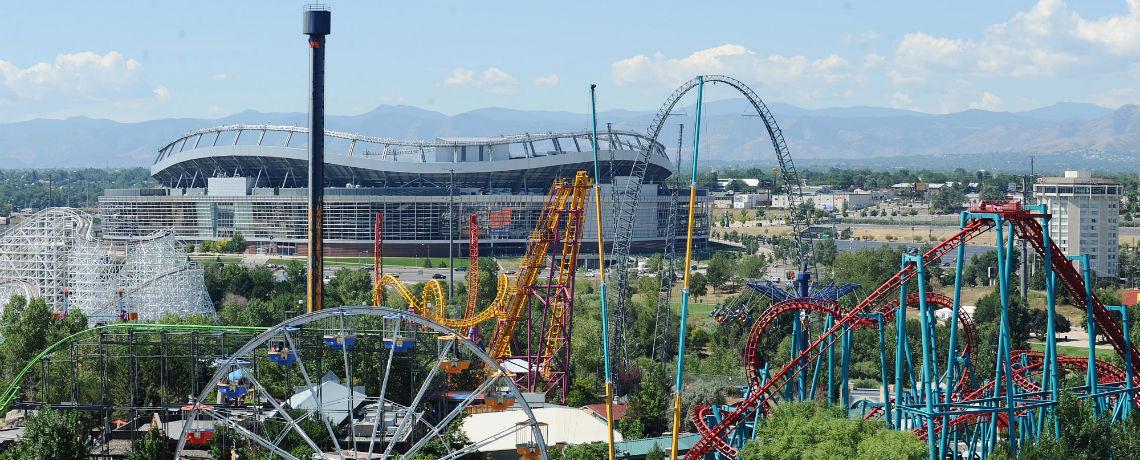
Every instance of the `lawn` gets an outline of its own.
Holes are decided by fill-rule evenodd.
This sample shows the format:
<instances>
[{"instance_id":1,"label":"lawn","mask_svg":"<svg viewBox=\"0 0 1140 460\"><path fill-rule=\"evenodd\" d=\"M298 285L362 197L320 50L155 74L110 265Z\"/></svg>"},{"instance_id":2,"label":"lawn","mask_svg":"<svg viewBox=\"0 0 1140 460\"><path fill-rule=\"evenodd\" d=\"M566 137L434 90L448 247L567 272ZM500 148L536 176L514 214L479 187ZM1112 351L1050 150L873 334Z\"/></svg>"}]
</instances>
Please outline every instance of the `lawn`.
<instances>
[{"instance_id":1,"label":"lawn","mask_svg":"<svg viewBox=\"0 0 1140 460\"><path fill-rule=\"evenodd\" d=\"M218 261L224 264L236 264L241 262L241 257L234 255L223 256L217 255L189 255L190 259L197 262L209 262Z\"/></svg>"},{"instance_id":2,"label":"lawn","mask_svg":"<svg viewBox=\"0 0 1140 460\"><path fill-rule=\"evenodd\" d=\"M369 267L373 265L373 259L370 257L324 257L325 265L334 266L356 266ZM423 267L424 263L424 258L405 257L384 257L384 266L419 267ZM267 263L282 265L286 264L291 260L297 260L302 261L305 259L297 258L270 258ZM447 257L439 258L430 258L434 267L441 268L440 263L447 265ZM455 267L468 267L469 261L465 258L456 257L455 260Z\"/></svg>"},{"instance_id":3,"label":"lawn","mask_svg":"<svg viewBox=\"0 0 1140 460\"><path fill-rule=\"evenodd\" d=\"M1082 358L1086 358L1088 355L1088 347L1057 345L1057 348L1059 356L1065 356ZM1042 343L1031 342L1029 347L1033 350L1043 352L1045 351L1045 345ZM1098 349L1097 351L1098 360L1105 351ZM1111 350L1106 351L1111 354Z\"/></svg>"}]
</instances>

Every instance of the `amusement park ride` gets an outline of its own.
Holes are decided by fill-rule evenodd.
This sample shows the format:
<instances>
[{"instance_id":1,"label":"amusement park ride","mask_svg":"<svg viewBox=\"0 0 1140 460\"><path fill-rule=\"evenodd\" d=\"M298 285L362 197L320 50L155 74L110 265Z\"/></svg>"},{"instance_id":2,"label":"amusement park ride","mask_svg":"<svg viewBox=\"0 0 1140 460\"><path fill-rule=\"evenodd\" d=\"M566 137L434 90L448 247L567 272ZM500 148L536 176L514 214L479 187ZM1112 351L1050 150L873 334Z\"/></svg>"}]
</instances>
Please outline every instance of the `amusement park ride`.
<instances>
[{"instance_id":1,"label":"amusement park ride","mask_svg":"<svg viewBox=\"0 0 1140 460\"><path fill-rule=\"evenodd\" d=\"M692 406L689 415L702 437L685 458L735 458L739 448L754 436L759 419L779 400L813 400L815 384L827 385L829 402L850 405L847 376L853 330L872 327L878 330L882 366L883 403L862 402L858 405L867 418L882 417L895 429L916 431L928 444L930 458L986 458L1000 440L1005 440L1016 453L1019 445L1059 433L1055 409L1061 391L1069 391L1092 402L1097 411L1118 420L1127 416L1136 404L1134 369L1140 358L1127 333L1127 314L1122 306L1106 306L1094 294L1086 256L1066 256L1048 237L1050 214L1044 205L1027 205L1017 202L984 202L961 216L961 231L922 254L906 254L901 258L900 272L848 310L834 300L815 297L786 298L770 305L752 324L744 354L749 383L744 400L730 406ZM970 358L983 344L977 343L973 320L961 310L960 300L965 246L988 230L995 233L999 268L998 279L1001 307L996 369L975 369ZM1012 289L1014 240L1025 241L1044 259L1048 320L1045 351L1011 350L1009 307ZM1054 319L1058 281L1088 313L1088 331L1100 329L1124 363L1123 367L1095 358L1095 349L1090 346L1088 359L1057 356ZM789 314L810 318L817 328L804 328L804 346L773 374L757 351L758 342L772 331L778 317ZM957 254L953 298L927 291L927 267L953 252ZM883 336L884 323L893 319L897 328L905 328L908 309L917 308L922 333L919 345L905 334L898 335L892 351ZM944 352L934 347L935 309L951 308L949 349ZM1084 385L1062 388L1062 376L1068 373L1086 374ZM841 354L840 376L836 379L832 357ZM888 374L886 355L895 353L894 373ZM921 363L909 360L914 347L921 348ZM804 374L809 374L810 391L804 391ZM836 400L833 390L838 385L841 396ZM820 375L819 368L826 368L826 377Z\"/></svg>"},{"instance_id":2,"label":"amusement park ride","mask_svg":"<svg viewBox=\"0 0 1140 460\"><path fill-rule=\"evenodd\" d=\"M572 181L557 179L551 187L514 282L504 274L498 275L496 296L482 311L478 311L478 219L474 213L469 216L470 235L467 303L462 317L452 317L447 310L447 301L442 284L434 279L427 281L419 298L395 276L377 272L372 305L381 305L387 288L392 288L408 304L408 310L458 332L476 342L481 342L480 325L494 323L493 333L486 347L489 354L509 372L515 374L516 382L528 391L549 393L564 401L569 391L569 370L571 319L573 314L574 288L586 203L586 191L594 186L587 172L579 171ZM382 267L382 248L377 253L375 266ZM524 333L520 335L516 330L520 322L525 322ZM377 233L376 247L382 247L382 233Z\"/></svg>"},{"instance_id":3,"label":"amusement park ride","mask_svg":"<svg viewBox=\"0 0 1140 460\"><path fill-rule=\"evenodd\" d=\"M211 446L258 447L281 458L370 459L407 458L431 448L440 459L457 459L510 436L521 459L547 458L545 425L538 422L522 392L541 392L565 401L569 390L575 283L589 189L593 189L597 223L604 367L610 460L615 458L611 404L614 398L613 366L628 366L629 266L635 213L648 162L665 122L684 95L697 90L678 335L671 455L678 458L694 233L703 92L707 83L724 85L745 96L768 132L789 201L799 267L793 293L762 282L749 283L752 295L716 312L716 318L749 324L743 364L748 378L741 401L731 404L690 406L687 416L701 437L684 456L691 460L730 460L755 436L764 416L782 401L825 399L897 429L912 431L927 443L930 458L986 459L1001 441L1012 449L1060 432L1056 408L1062 390L1092 403L1096 411L1121 421L1137 408L1135 371L1140 354L1130 341L1127 309L1104 304L1094 293L1088 255L1065 255L1049 237L1049 208L1016 202L985 202L961 214L960 231L929 250L904 254L893 277L849 308L839 302L860 288L852 284L813 284L809 212L801 212L802 186L780 128L764 102L744 83L726 76L706 75L682 84L658 111L623 188L614 187L612 256L606 259L603 235L595 91L592 85L594 172L554 181L538 218L515 279L500 274L492 301L479 288L479 216L468 215L470 261L467 304L449 307L442 284L430 279L419 294L383 270L383 213L375 217L373 305L321 308L320 233L322 194L310 190L310 256L308 312L270 327L148 324L127 301L141 287L117 290L119 322L82 330L54 343L24 365L0 394L0 409L33 409L46 406L97 414L103 422L98 447L107 456L110 439L137 437L141 423L153 414L176 439L178 458L205 458ZM1044 352L1012 349L1010 311L1015 240L1028 244L1044 260L1047 325ZM965 246L989 231L995 234L1000 309L998 343L980 344L973 319L961 306ZM1085 359L1058 356L1054 320L1059 287L1087 310L1089 336L1106 336L1123 365L1099 359L1091 342ZM881 367L882 402L852 401L848 378L855 330L876 330ZM447 436L464 414L512 410L517 423L487 437L454 447ZM313 109L323 106L323 57L330 12L320 4L304 12L312 55ZM653 358L664 362L668 322L676 253L669 244L662 270ZM954 253L956 274L952 297L928 290L928 268ZM323 123L318 109L311 120L310 177L322 177ZM62 301L52 317L61 325L75 306L76 291L66 288L44 294ZM791 335L788 359L771 361L760 345L787 332ZM976 368L971 358L985 346L996 346L994 369ZM906 331L909 319L917 319L920 337L886 333L889 325ZM383 307L390 290L407 304L406 310ZM950 328L947 350L936 347L937 327ZM1080 385L1063 387L1067 373L1086 376ZM942 327L934 313L940 307L952 311ZM766 296L772 303L761 310L749 300ZM151 280L137 285L158 290Z\"/></svg>"},{"instance_id":4,"label":"amusement park ride","mask_svg":"<svg viewBox=\"0 0 1140 460\"><path fill-rule=\"evenodd\" d=\"M449 307L441 283L431 279L418 294L383 270L383 214L376 217L374 305L321 309L267 328L141 324L118 292L120 322L86 329L57 342L28 362L0 394L3 408L28 409L45 406L96 413L104 423L99 445L106 452L109 439L135 436L137 421L159 412L168 433L177 434L179 456L193 459L215 443L255 445L285 458L296 458L296 448L322 453L325 458L385 458L416 453L441 438L462 413L519 410L522 423L438 455L455 459L499 439L514 436L520 458L545 458L544 425L536 421L521 391L541 392L564 399L568 390L575 278L589 190L600 207L600 191L588 173L579 171L574 178L553 183L516 277L499 276L493 300L480 302L478 258L479 216L468 215L470 265L467 303ZM1104 304L1094 293L1087 255L1066 256L1049 237L1051 215L1045 206L1011 202L985 202L962 213L960 231L923 253L903 254L897 274L857 302L846 300L859 286L840 283L812 283L810 240L799 241L801 269L790 292L765 282L749 282L750 295L716 313L717 320L741 322L749 327L743 358L748 380L739 403L689 406L687 416L701 437L684 456L692 460L734 460L744 444L755 437L764 416L782 401L825 400L868 418L881 418L893 429L914 431L928 446L930 458L986 459L1002 441L1013 449L1060 431L1056 408L1061 392L1071 392L1114 420L1126 418L1140 403L1135 396L1140 355L1129 339L1126 308ZM1044 351L1014 350L1010 331L1014 243L1020 239L1044 260L1048 321ZM995 234L1000 304L998 344L979 343L974 320L960 305L965 248L988 232ZM1087 358L1061 357L1057 351L1054 319L1059 288L1086 308L1090 334L1106 336L1123 365L1098 358L1090 345ZM853 401L848 378L855 330L875 331L881 367L882 402ZM693 164L698 158L702 91L705 82L722 82L746 95L761 115L781 160L789 191L799 184L775 119L745 85L728 77L706 76L682 86L658 116L661 121L688 89L698 89ZM676 393L682 395L695 176L690 186L690 212L683 273ZM928 290L928 267L952 257L956 273L952 296ZM612 337L608 322L622 313L609 311L605 286L613 281L601 267L603 336ZM774 359L760 345L792 335L787 359ZM612 402L612 377L611 342L603 341L607 402ZM997 348L993 369L977 368L972 358L989 345ZM385 296L395 293L408 305L406 311L383 307ZM889 333L888 328L905 329L908 320L918 322L919 337ZM63 306L52 318L66 319L72 293L63 290ZM950 329L946 349L936 348L936 330ZM680 432L682 405L675 403L674 435ZM1066 386L1067 374L1086 377L1081 384ZM951 321L934 317L937 309L949 309ZM751 301L761 296L771 300L763 309ZM113 416L128 418L125 428L112 421ZM792 219L795 229L807 228L806 221ZM614 258L611 274L621 269L621 259Z\"/></svg>"}]
</instances>

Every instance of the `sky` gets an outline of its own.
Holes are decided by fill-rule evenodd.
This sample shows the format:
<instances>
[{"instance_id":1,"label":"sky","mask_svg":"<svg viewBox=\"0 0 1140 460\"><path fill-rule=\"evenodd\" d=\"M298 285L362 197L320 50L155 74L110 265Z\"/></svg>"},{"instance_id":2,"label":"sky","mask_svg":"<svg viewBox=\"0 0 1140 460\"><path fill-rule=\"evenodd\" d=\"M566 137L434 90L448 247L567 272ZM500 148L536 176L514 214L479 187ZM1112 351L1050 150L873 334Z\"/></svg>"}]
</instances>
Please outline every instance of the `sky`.
<instances>
[{"instance_id":1,"label":"sky","mask_svg":"<svg viewBox=\"0 0 1140 460\"><path fill-rule=\"evenodd\" d=\"M655 110L679 84L699 74L720 73L744 80L767 102L782 102L810 108L863 105L946 113L974 108L997 111L1023 111L1064 101L1096 103L1111 108L1140 101L1140 1L993 1L917 2L912 0L763 2L597 1L342 1L327 1L332 10L332 33L328 39L327 113L342 115L360 114L383 104L404 104L450 114L486 107L589 112L588 84L598 83L599 109ZM79 116L127 121L172 117L215 118L242 111L299 112L307 108L308 47L301 31L302 2L276 0L63 2L44 0L22 3L0 15L6 43L0 47L0 122ZM709 99L734 97L723 89L705 93Z\"/></svg>"}]
</instances>

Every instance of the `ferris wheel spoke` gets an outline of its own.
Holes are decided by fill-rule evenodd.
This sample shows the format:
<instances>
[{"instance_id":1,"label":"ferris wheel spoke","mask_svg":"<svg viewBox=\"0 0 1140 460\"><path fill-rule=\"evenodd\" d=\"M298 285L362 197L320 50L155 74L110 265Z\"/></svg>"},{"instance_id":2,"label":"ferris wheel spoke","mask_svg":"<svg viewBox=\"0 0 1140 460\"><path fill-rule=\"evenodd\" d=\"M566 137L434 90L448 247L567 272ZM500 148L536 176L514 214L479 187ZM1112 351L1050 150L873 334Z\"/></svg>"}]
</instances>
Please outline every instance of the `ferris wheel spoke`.
<instances>
[{"instance_id":1,"label":"ferris wheel spoke","mask_svg":"<svg viewBox=\"0 0 1140 460\"><path fill-rule=\"evenodd\" d=\"M277 400L270 393L258 380L250 375L249 380L286 421L287 421L292 429L316 452L323 451L316 444L300 426L299 424ZM323 407L323 397L318 403L318 407ZM338 456L341 449L337 446ZM343 459L343 454L340 458Z\"/></svg>"},{"instance_id":2,"label":"ferris wheel spoke","mask_svg":"<svg viewBox=\"0 0 1140 460\"><path fill-rule=\"evenodd\" d=\"M311 451L331 459L408 457L422 454L441 441L452 441L448 435L459 426L462 415L481 399L496 397L495 409L514 404L527 422L496 428L493 434L462 443L444 442L433 458L456 460L512 437L531 437L529 453L545 458L543 433L531 433L538 424L515 383L503 373L453 380L477 361L492 370L499 365L481 349L448 328L418 315L382 307L342 307L291 319L257 335L219 364L196 400L203 401L224 385L239 385L251 399L237 407L192 406L183 409L185 419L175 457L201 453L204 436L196 436L212 422L219 431L213 441L215 450L225 441L227 449L236 439L249 455L298 460L298 451ZM346 375L338 382L317 380L328 366L339 367L344 362ZM267 348L270 360L279 366L257 367L250 357ZM353 339L349 351L328 343L331 334ZM362 395L350 386L366 382L381 392L379 396ZM352 423L343 423L346 391ZM443 389L468 392L449 400ZM228 379L235 370L245 374L239 382ZM432 344L416 344L426 336ZM344 317L357 315L369 317L364 320ZM399 386L398 396L388 395ZM356 377L353 368L365 373Z\"/></svg>"},{"instance_id":3,"label":"ferris wheel spoke","mask_svg":"<svg viewBox=\"0 0 1140 460\"><path fill-rule=\"evenodd\" d=\"M430 433L426 435L404 453L405 458L413 455L433 438L441 435L441 428L447 426L453 420L474 400L476 396L484 392L500 378L497 376L492 376L484 381L477 389L471 392L442 420L438 424L430 426Z\"/></svg>"},{"instance_id":4,"label":"ferris wheel spoke","mask_svg":"<svg viewBox=\"0 0 1140 460\"><path fill-rule=\"evenodd\" d=\"M346 403L346 413L348 414L349 428L349 437L354 450L356 447L356 440L355 433L356 421L353 413L355 398L352 390L353 384L352 373L348 356L348 350L350 347L346 345L341 347L345 376L348 390L348 397ZM347 337L347 332L345 329L345 315L339 315L339 331L342 336Z\"/></svg>"},{"instance_id":5,"label":"ferris wheel spoke","mask_svg":"<svg viewBox=\"0 0 1140 460\"><path fill-rule=\"evenodd\" d=\"M400 439L404 433L410 426L410 420L416 417L416 410L423 396L431 385L441 366L444 359L450 351L453 345L453 341L447 341L440 352L435 366L432 367L405 414L405 416L400 422L392 440L387 444L384 454L382 458L388 458L391 454L391 452L396 443L395 441Z\"/></svg>"},{"instance_id":6,"label":"ferris wheel spoke","mask_svg":"<svg viewBox=\"0 0 1140 460\"><path fill-rule=\"evenodd\" d=\"M524 425L516 425L500 431L482 440L473 443L449 454L441 457L436 460L447 460L456 459L468 453L474 452L483 447L493 442L506 437L515 435L519 430L523 429Z\"/></svg>"},{"instance_id":7,"label":"ferris wheel spoke","mask_svg":"<svg viewBox=\"0 0 1140 460\"><path fill-rule=\"evenodd\" d=\"M334 444L338 455L342 450L333 428L328 418L324 414L323 397L314 385L306 368L300 348L297 347L292 337L287 328L283 330L283 334L289 347L297 357L297 362L298 368L301 373L309 392L310 397L313 397L322 402L318 405L317 410L321 420Z\"/></svg>"},{"instance_id":8,"label":"ferris wheel spoke","mask_svg":"<svg viewBox=\"0 0 1140 460\"><path fill-rule=\"evenodd\" d=\"M372 431L369 442L368 454L369 459L374 451L377 432L382 422L383 411L387 393L386 392L392 365L397 346L398 345L394 342L389 350L388 359L386 363L381 385L377 409ZM397 338L400 333L400 329L403 322L401 318L395 321L393 339Z\"/></svg>"},{"instance_id":9,"label":"ferris wheel spoke","mask_svg":"<svg viewBox=\"0 0 1140 460\"><path fill-rule=\"evenodd\" d=\"M193 426L197 426L198 415L201 409L200 408L196 408L191 411L188 420L184 419L183 421L181 433L178 439L177 449L176 452L182 452L185 446L189 432L189 427Z\"/></svg>"},{"instance_id":10,"label":"ferris wheel spoke","mask_svg":"<svg viewBox=\"0 0 1140 460\"><path fill-rule=\"evenodd\" d=\"M229 419L220 413L210 409L202 408L202 411L207 413L217 420L225 422L227 426L241 433L251 440L281 456L288 460L299 460L294 456L248 429L237 423Z\"/></svg>"}]
</instances>

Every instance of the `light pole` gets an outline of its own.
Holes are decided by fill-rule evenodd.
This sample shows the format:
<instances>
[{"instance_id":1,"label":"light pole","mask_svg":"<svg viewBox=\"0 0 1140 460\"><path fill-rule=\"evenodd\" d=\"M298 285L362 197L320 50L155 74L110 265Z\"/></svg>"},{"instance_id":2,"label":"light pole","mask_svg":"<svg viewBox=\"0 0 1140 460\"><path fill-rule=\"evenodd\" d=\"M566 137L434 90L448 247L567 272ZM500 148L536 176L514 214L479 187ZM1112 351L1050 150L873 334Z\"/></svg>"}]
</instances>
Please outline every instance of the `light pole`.
<instances>
[{"instance_id":1,"label":"light pole","mask_svg":"<svg viewBox=\"0 0 1140 460\"><path fill-rule=\"evenodd\" d=\"M448 266L449 270L448 299L454 299L454 245L455 227L454 200L454 188L455 184L454 177L454 169L449 169L449 205L448 216L450 224L449 233L449 252L448 250L449 261Z\"/></svg>"}]
</instances>

